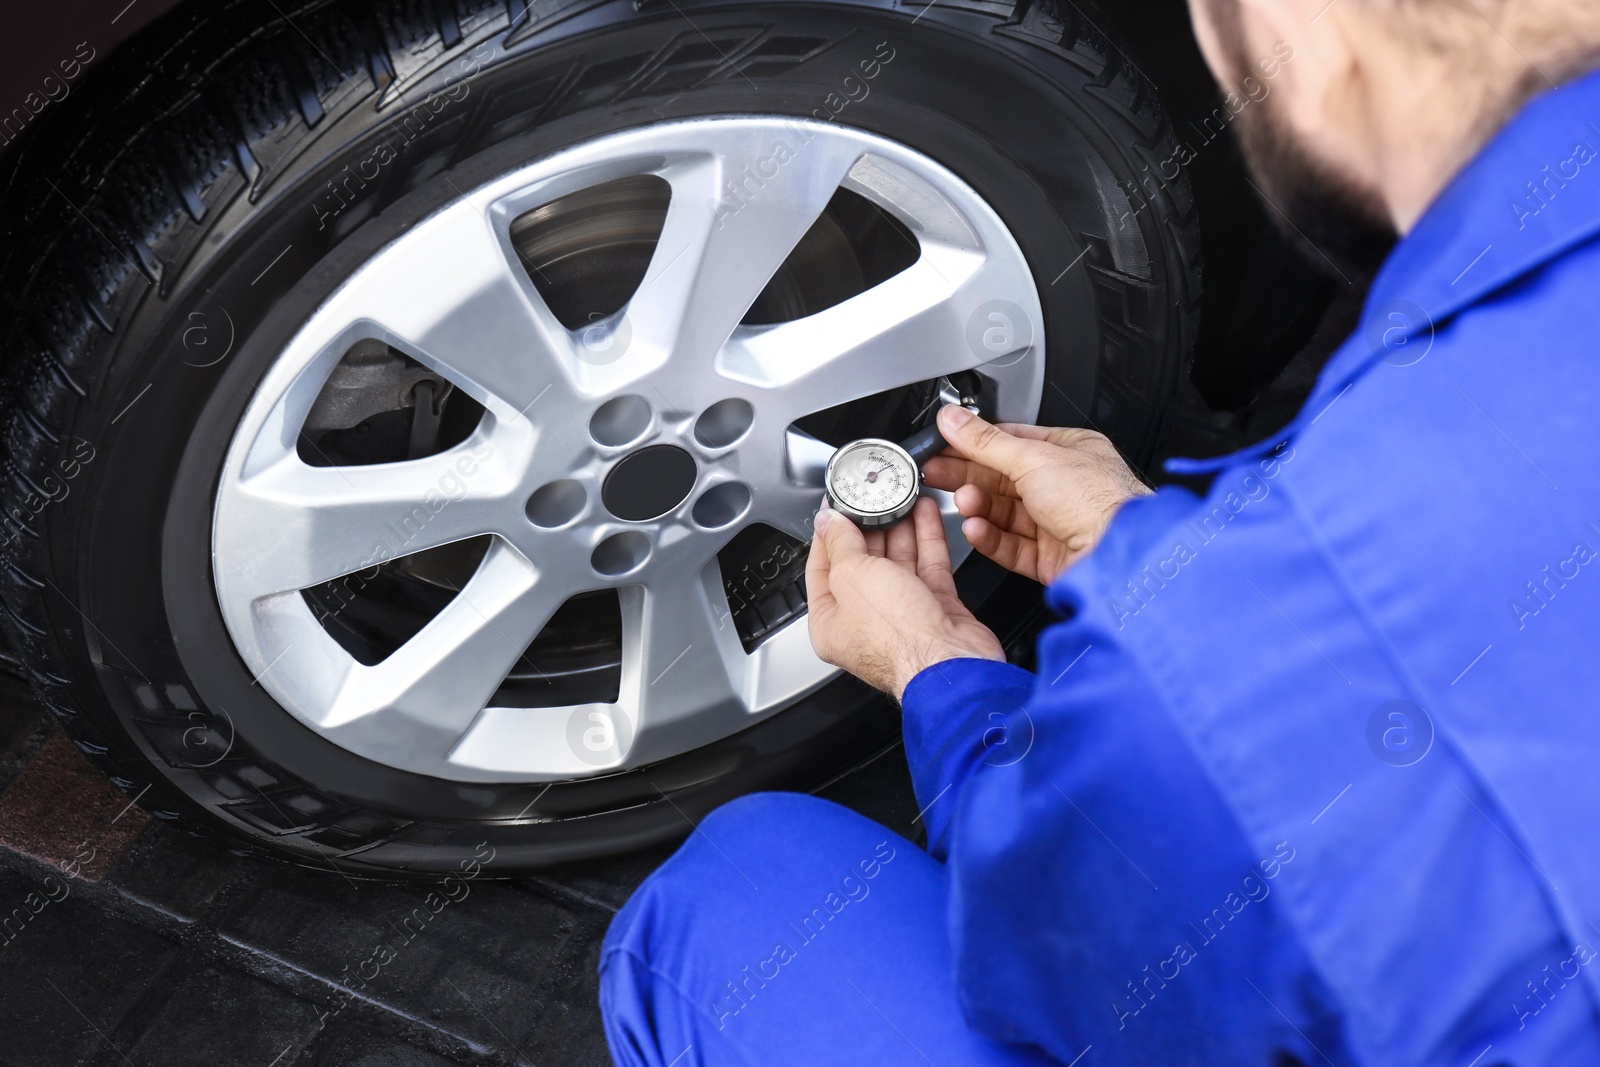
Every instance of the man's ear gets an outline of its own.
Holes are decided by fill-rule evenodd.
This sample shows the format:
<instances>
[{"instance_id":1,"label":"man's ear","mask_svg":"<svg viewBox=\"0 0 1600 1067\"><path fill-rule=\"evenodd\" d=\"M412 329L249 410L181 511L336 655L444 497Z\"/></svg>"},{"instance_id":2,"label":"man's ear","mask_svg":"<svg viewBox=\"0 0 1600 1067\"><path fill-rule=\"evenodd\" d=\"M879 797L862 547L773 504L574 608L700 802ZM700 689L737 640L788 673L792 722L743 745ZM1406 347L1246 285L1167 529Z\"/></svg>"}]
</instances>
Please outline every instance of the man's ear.
<instances>
[{"instance_id":1,"label":"man's ear","mask_svg":"<svg viewBox=\"0 0 1600 1067\"><path fill-rule=\"evenodd\" d=\"M1250 75L1263 77L1262 61L1277 61L1278 71L1273 86L1279 112L1300 136L1309 140L1347 140L1365 120L1366 80L1359 38L1374 29L1361 0L1232 0L1238 4L1246 60L1251 66Z\"/></svg>"},{"instance_id":2,"label":"man's ear","mask_svg":"<svg viewBox=\"0 0 1600 1067\"><path fill-rule=\"evenodd\" d=\"M1214 78L1221 85L1229 79L1229 59L1225 53L1213 15L1217 5L1217 0L1189 0L1188 5L1193 29L1202 54Z\"/></svg>"}]
</instances>

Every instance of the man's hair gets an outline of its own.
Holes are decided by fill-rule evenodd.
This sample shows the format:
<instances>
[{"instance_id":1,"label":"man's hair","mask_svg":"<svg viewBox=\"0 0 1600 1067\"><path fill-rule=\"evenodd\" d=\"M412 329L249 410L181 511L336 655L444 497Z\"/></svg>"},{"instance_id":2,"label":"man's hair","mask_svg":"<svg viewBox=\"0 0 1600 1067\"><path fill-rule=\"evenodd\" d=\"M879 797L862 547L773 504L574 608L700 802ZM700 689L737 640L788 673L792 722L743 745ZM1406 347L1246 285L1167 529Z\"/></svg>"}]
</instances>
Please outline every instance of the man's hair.
<instances>
[{"instance_id":1,"label":"man's hair","mask_svg":"<svg viewBox=\"0 0 1600 1067\"><path fill-rule=\"evenodd\" d=\"M1479 133L1485 137L1503 125L1532 98L1600 67L1600 4L1587 0L1383 0L1359 0L1364 3L1392 8L1432 49L1443 54L1461 73L1464 85L1479 82ZM1499 79L1502 84L1484 83L1482 78Z\"/></svg>"},{"instance_id":2,"label":"man's hair","mask_svg":"<svg viewBox=\"0 0 1600 1067\"><path fill-rule=\"evenodd\" d=\"M1586 0L1367 0L1355 0L1372 9L1394 16L1423 47L1440 54L1454 54L1463 66L1469 65L1473 71L1486 71L1499 64L1483 67L1484 59L1496 54L1504 58L1508 47L1520 57L1521 76L1535 84L1531 92L1561 84L1600 65L1600 5Z\"/></svg>"},{"instance_id":3,"label":"man's hair","mask_svg":"<svg viewBox=\"0 0 1600 1067\"><path fill-rule=\"evenodd\" d=\"M1395 34L1432 53L1459 71L1460 105L1477 111L1479 130L1484 135L1505 124L1530 98L1600 67L1600 3L1595 0L1337 0L1360 5L1395 20ZM1213 18L1224 40L1236 48L1242 42L1239 0L1208 0Z\"/></svg>"}]
</instances>

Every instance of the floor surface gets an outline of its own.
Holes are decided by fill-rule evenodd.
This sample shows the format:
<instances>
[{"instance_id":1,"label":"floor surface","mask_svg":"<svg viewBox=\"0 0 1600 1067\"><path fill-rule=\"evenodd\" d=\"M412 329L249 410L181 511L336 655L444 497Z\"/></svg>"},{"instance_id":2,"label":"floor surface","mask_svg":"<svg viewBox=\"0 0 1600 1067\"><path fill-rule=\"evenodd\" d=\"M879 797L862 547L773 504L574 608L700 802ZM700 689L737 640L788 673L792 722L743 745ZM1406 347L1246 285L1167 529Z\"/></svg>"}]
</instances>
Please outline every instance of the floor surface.
<instances>
[{"instance_id":1,"label":"floor surface","mask_svg":"<svg viewBox=\"0 0 1600 1067\"><path fill-rule=\"evenodd\" d=\"M132 808L49 722L24 685L0 675L0 1065L8 1067L445 1067L449 1065L607 1065L596 1002L599 942L613 913L670 848L511 882L472 881L463 897L433 912L422 906L427 886L362 882L226 852ZM917 811L898 749L831 786L824 794L909 833ZM379 945L392 957L379 968L371 962Z\"/></svg>"}]
</instances>

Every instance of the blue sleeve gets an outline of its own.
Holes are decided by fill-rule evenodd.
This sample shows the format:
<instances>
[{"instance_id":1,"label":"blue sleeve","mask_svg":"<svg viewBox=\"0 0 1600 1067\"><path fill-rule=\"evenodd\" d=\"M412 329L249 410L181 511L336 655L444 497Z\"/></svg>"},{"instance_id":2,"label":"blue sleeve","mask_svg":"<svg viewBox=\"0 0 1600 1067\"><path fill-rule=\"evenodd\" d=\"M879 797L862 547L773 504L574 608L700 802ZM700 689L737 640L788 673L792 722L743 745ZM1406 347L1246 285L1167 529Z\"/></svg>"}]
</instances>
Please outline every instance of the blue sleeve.
<instances>
[{"instance_id":1,"label":"blue sleeve","mask_svg":"<svg viewBox=\"0 0 1600 1067\"><path fill-rule=\"evenodd\" d=\"M1134 653L1119 641L1117 622L1066 583L1057 583L1051 600L1074 617L1050 627L1041 638L1038 677L1001 664L956 660L919 674L904 696L907 750L920 803L928 806L930 842L947 864L951 890L949 913L962 1003L969 1022L994 1039L1039 1047L1066 1064L1092 1046L1100 1064L1219 1064L1349 1061L1331 999L1282 908L1276 878L1295 856L1289 841L1257 855L1224 799L1188 747ZM1193 497L1172 494L1128 511L1112 553L1132 550L1144 524L1165 523Z\"/></svg>"},{"instance_id":2,"label":"blue sleeve","mask_svg":"<svg viewBox=\"0 0 1600 1067\"><path fill-rule=\"evenodd\" d=\"M1032 674L1013 665L980 659L953 659L925 669L912 679L902 697L904 740L914 788L928 836L928 851L937 859L946 859L946 831L963 783L987 760L991 763L1009 760L1025 738L1012 737L1008 728L1011 715L1029 699L1035 679Z\"/></svg>"}]
</instances>

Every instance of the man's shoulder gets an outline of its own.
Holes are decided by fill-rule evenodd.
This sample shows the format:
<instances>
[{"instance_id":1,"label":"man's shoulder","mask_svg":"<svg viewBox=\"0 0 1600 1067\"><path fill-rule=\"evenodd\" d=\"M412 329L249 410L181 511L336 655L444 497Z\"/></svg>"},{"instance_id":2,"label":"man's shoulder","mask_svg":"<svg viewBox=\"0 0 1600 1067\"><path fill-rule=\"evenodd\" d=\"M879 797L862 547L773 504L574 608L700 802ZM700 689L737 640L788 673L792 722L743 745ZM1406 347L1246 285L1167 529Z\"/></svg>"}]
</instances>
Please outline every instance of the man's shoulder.
<instances>
[{"instance_id":1,"label":"man's shoulder","mask_svg":"<svg viewBox=\"0 0 1600 1067\"><path fill-rule=\"evenodd\" d=\"M1188 663L1201 675L1225 672L1239 660L1237 637L1261 622L1286 632L1313 668L1327 660L1317 649L1376 641L1423 680L1448 685L1476 652L1500 639L1525 638L1531 617L1544 614L1558 591L1574 625L1600 624L1600 577L1593 602L1574 583L1600 549L1600 379L1593 336L1600 305L1600 238L1582 242L1419 333L1317 398L1276 451L1243 454L1218 472L1203 495L1172 486L1124 506L1096 551L1050 588L1051 602L1062 611L1103 614L1105 625L1159 671ZM1384 320L1376 307L1341 356L1348 365ZM1571 644L1571 626L1534 636L1551 654Z\"/></svg>"},{"instance_id":2,"label":"man's shoulder","mask_svg":"<svg viewBox=\"0 0 1600 1067\"><path fill-rule=\"evenodd\" d=\"M1417 336L1403 353L1374 362L1309 422L1293 441L1297 460L1281 479L1301 521L1354 583L1377 599L1403 576L1414 598L1461 596L1473 600L1473 590L1498 585L1502 593L1522 587L1520 572L1530 560L1587 538L1600 545L1588 504L1600 498L1600 466L1591 461L1600 449L1600 374L1593 337L1600 310L1600 240L1590 240Z\"/></svg>"},{"instance_id":3,"label":"man's shoulder","mask_svg":"<svg viewBox=\"0 0 1600 1067\"><path fill-rule=\"evenodd\" d=\"M1347 346L1381 353L1338 391L1315 401L1294 438L1306 461L1291 482L1382 478L1384 470L1362 465L1374 457L1382 457L1384 468L1406 460L1407 448L1429 449L1441 428L1454 426L1463 409L1475 413L1484 430L1502 440L1514 428L1536 442L1579 427L1565 414L1588 408L1599 393L1593 334L1600 317L1600 236L1579 244L1481 299L1436 321L1425 308L1399 299L1370 307ZM1484 421L1486 400L1504 414L1498 429ZM1389 346L1385 336L1414 321L1403 343ZM1472 452L1460 452L1462 465L1477 462ZM1467 438L1483 436L1475 428Z\"/></svg>"}]
</instances>

